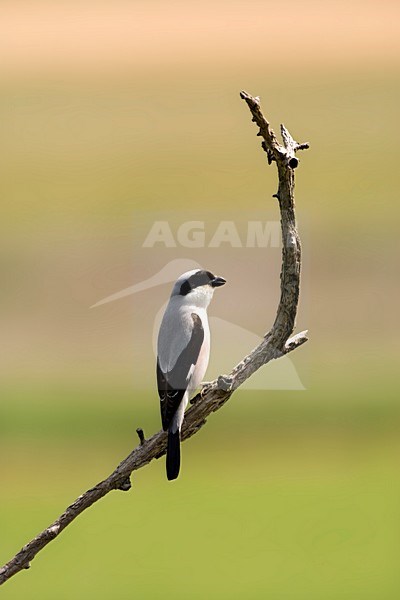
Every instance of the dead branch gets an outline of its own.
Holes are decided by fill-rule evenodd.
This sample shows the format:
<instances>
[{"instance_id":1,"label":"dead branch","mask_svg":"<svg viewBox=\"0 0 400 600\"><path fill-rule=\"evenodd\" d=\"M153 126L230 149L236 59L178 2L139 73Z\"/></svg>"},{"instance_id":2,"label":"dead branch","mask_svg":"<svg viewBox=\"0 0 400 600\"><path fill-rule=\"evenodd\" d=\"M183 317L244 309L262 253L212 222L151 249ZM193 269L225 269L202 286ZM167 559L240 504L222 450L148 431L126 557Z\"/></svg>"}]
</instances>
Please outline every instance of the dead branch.
<instances>
[{"instance_id":1,"label":"dead branch","mask_svg":"<svg viewBox=\"0 0 400 600\"><path fill-rule=\"evenodd\" d=\"M235 390L263 365L292 351L307 341L307 332L303 331L291 337L294 329L297 310L300 284L301 252L300 241L296 226L294 196L294 170L298 165L297 151L308 148L308 143L299 144L295 141L285 127L281 124L282 146L278 141L269 123L262 114L259 100L242 91L240 95L246 102L259 129L258 135L263 138L262 147L267 153L268 163L276 162L279 181L278 192L274 195L279 201L283 243L281 279L281 295L274 324L261 343L254 349L227 375L221 376L205 388L192 401L192 405L186 414L182 430L182 440L187 439L196 433L206 422L207 417L225 404ZM108 477L81 495L49 526L28 543L6 564L0 570L0 585L22 570L29 568L30 562L45 546L55 538L79 515L112 490L117 489L127 491L131 488L130 477L131 473L143 467L153 460L165 454L167 434L161 430L146 440L142 428L137 430L140 443L117 467Z\"/></svg>"}]
</instances>

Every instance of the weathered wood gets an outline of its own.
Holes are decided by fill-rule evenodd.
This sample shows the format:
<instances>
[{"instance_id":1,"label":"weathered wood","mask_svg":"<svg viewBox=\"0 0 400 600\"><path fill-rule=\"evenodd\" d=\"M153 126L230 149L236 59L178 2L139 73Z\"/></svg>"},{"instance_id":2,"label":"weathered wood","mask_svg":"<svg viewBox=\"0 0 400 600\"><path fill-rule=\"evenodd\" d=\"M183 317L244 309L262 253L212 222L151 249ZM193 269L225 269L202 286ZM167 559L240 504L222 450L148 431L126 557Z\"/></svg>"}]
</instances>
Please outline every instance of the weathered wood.
<instances>
[{"instance_id":1,"label":"weathered wood","mask_svg":"<svg viewBox=\"0 0 400 600\"><path fill-rule=\"evenodd\" d=\"M303 331L291 337L295 326L300 286L301 248L295 217L294 190L294 169L298 166L297 151L308 148L308 143L300 144L295 142L285 127L281 126L283 145L279 143L273 130L261 111L259 99L251 96L245 92L241 92L241 98L245 100L259 129L258 135L263 138L262 147L267 153L269 163L276 162L278 170L279 186L275 196L279 202L283 243L282 248L281 294L274 324L261 343L253 350L227 375L220 376L193 399L192 405L186 413L182 431L182 441L197 433L206 422L207 417L225 404L235 390L263 365L292 351L307 341L307 332ZM0 585L22 570L29 568L30 562L45 546L55 538L80 514L111 491L116 489L127 491L130 487L130 474L165 454L167 434L161 430L146 440L140 427L137 431L140 443L117 467L111 475L81 495L48 527L27 544L5 565L0 570Z\"/></svg>"}]
</instances>

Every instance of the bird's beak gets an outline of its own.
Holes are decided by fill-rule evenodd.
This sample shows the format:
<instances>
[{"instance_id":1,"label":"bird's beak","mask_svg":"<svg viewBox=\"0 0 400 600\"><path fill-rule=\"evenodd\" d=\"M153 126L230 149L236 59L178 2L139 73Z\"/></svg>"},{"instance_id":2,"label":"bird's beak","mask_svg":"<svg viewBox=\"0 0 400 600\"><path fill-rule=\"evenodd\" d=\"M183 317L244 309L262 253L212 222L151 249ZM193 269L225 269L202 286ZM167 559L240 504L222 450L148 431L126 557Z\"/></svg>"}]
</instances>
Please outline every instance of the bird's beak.
<instances>
[{"instance_id":1,"label":"bird's beak","mask_svg":"<svg viewBox=\"0 0 400 600\"><path fill-rule=\"evenodd\" d=\"M226 280L224 278L220 277L215 277L211 282L211 286L214 287L219 287L225 284L226 282Z\"/></svg>"}]
</instances>

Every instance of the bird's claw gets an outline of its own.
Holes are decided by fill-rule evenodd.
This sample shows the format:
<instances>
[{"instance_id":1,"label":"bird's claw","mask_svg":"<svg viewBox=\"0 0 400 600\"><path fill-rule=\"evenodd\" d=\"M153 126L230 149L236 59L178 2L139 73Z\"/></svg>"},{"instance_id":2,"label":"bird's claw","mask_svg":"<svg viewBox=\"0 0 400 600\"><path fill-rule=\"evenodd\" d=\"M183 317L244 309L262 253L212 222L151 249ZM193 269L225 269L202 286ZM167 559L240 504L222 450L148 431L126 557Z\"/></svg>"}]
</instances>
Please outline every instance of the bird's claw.
<instances>
[{"instance_id":1,"label":"bird's claw","mask_svg":"<svg viewBox=\"0 0 400 600\"><path fill-rule=\"evenodd\" d=\"M201 383L202 387L200 391L200 397L203 398L208 392L212 386L212 382L203 382Z\"/></svg>"},{"instance_id":2,"label":"bird's claw","mask_svg":"<svg viewBox=\"0 0 400 600\"><path fill-rule=\"evenodd\" d=\"M200 384L202 387L198 393L190 400L190 404L196 404L199 400L203 399L210 390L212 387L212 382L203 382Z\"/></svg>"}]
</instances>

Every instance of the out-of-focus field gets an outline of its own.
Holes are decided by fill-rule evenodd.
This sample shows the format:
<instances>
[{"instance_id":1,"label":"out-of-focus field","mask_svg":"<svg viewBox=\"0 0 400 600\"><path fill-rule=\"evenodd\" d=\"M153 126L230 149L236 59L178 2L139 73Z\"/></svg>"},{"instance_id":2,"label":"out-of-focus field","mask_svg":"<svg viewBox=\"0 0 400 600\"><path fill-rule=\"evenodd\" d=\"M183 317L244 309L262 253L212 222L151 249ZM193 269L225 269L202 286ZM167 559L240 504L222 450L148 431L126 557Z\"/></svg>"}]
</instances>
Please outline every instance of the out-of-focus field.
<instances>
[{"instance_id":1,"label":"out-of-focus field","mask_svg":"<svg viewBox=\"0 0 400 600\"><path fill-rule=\"evenodd\" d=\"M82 516L32 563L32 568L7 584L7 597L78 598L128 598L136 594L150 598L174 597L253 598L269 595L279 598L395 598L399 589L397 562L399 543L397 532L399 493L398 463L400 448L398 436L398 406L382 392L383 399L379 405L375 398L365 398L355 386L342 390L335 385L335 393L325 394L322 388L304 393L239 393L225 409L211 419L203 431L184 446L183 473L176 485L167 485L161 460L135 474L131 493L114 492ZM134 428L139 423L151 432L157 425L151 396L132 401L131 390L108 389L89 395L72 389L60 397L58 392L19 399L6 395L15 404L3 422L1 450L3 458L1 509L1 558L5 559L65 507L66 503L109 472L135 441Z\"/></svg>"},{"instance_id":2,"label":"out-of-focus field","mask_svg":"<svg viewBox=\"0 0 400 600\"><path fill-rule=\"evenodd\" d=\"M190 5L116 2L117 9L95 0L81 4L38 2L36 12L24 1L19 14L13 3L4 2L1 40L11 51L0 58L0 117L2 124L1 278L0 505L0 563L5 562L81 493L107 475L137 442L135 430L140 425L148 435L160 428L151 343L153 317L169 294L169 285L92 309L92 304L153 274L160 256L139 248L152 219L221 219L247 222L252 210L276 220L276 170L267 167L247 109L239 97L240 88L259 96L275 130L282 120L299 141L311 141L296 175L297 210L304 251L303 284L298 329L310 329L310 342L290 356L305 391L239 391L183 449L182 475L175 484L166 483L163 458L134 474L132 491L112 493L84 514L3 589L7 599L155 599L394 600L399 597L399 436L397 304L400 208L397 185L399 123L398 36L394 36L399 13L395 3L293 3L278 9L267 2L204 4L202 11ZM273 319L279 294L280 249L266 248L264 261L241 248L195 249L189 256L228 277L229 285L215 299L210 312L261 336ZM189 252L165 249L165 262Z\"/></svg>"}]
</instances>

